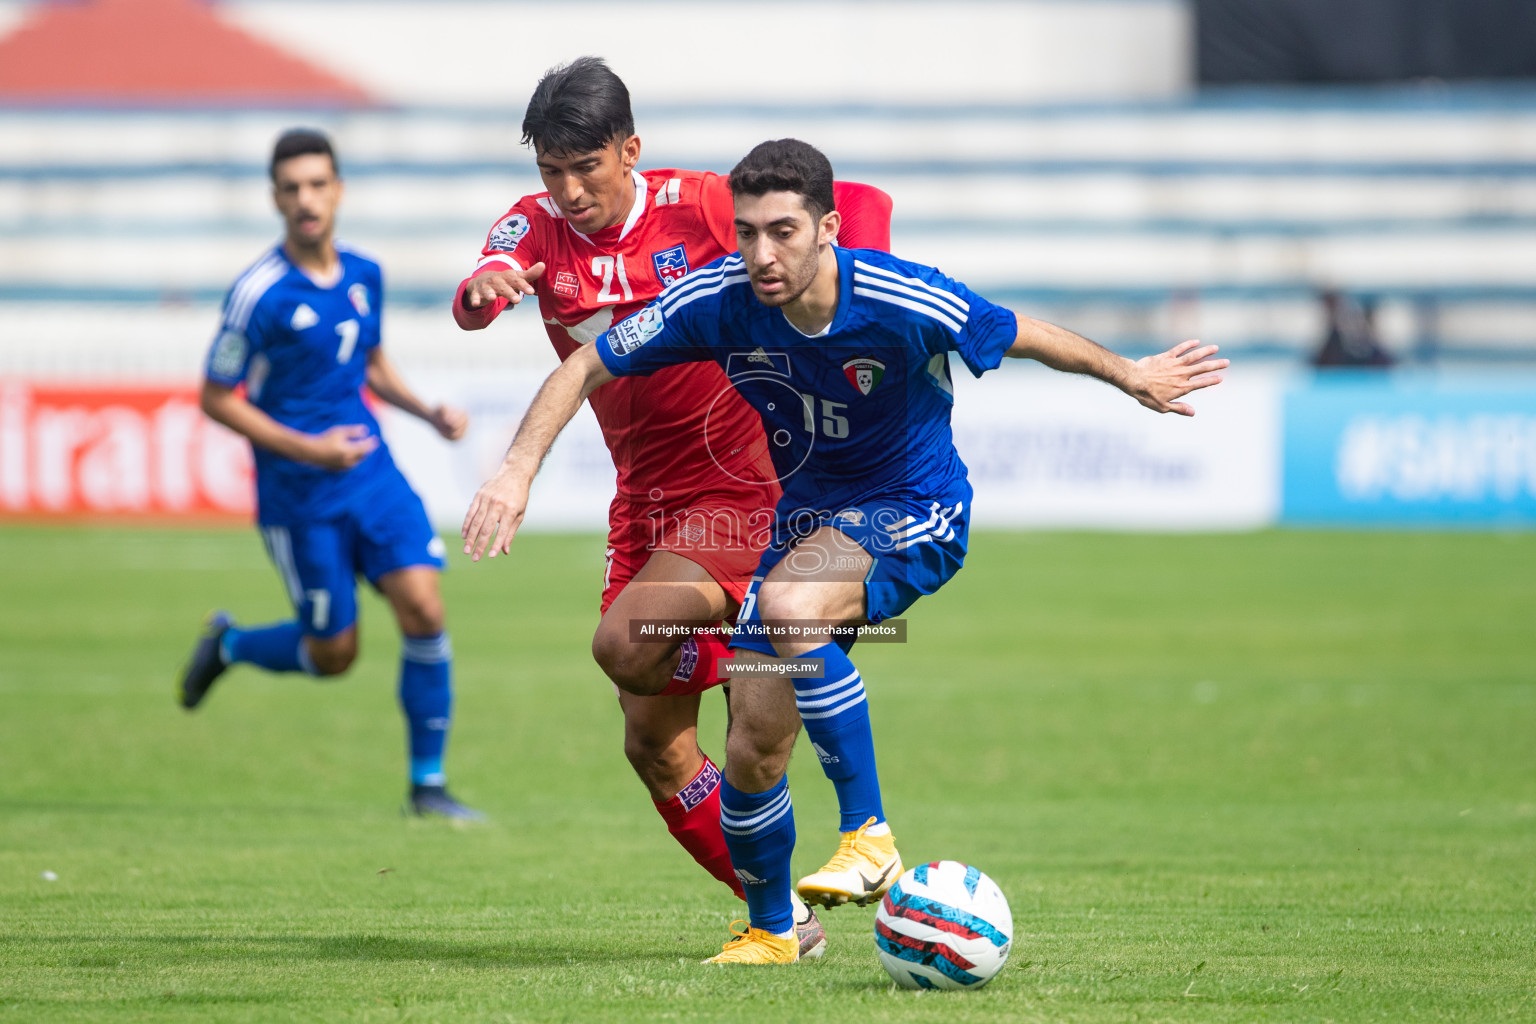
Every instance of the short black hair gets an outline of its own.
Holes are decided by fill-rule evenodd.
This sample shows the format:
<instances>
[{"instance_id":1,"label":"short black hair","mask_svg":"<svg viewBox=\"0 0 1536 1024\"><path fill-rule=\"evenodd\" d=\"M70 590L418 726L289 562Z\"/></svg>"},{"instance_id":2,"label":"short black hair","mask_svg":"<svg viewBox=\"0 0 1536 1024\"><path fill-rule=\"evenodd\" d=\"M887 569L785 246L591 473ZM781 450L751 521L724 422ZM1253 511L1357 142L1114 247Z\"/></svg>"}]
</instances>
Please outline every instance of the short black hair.
<instances>
[{"instance_id":1,"label":"short black hair","mask_svg":"<svg viewBox=\"0 0 1536 1024\"><path fill-rule=\"evenodd\" d=\"M339 165L329 138L319 130L307 128L294 128L286 131L279 137L274 146L269 167L269 174L274 182L276 181L276 169L279 163L298 156L313 154L326 155L330 160L335 174L340 177Z\"/></svg>"},{"instance_id":2,"label":"short black hair","mask_svg":"<svg viewBox=\"0 0 1536 1024\"><path fill-rule=\"evenodd\" d=\"M833 189L833 169L827 157L816 148L800 140L787 138L759 143L730 172L729 185L733 195L761 196L769 192L780 191L798 193L816 223L835 208Z\"/></svg>"},{"instance_id":3,"label":"short black hair","mask_svg":"<svg viewBox=\"0 0 1536 1024\"><path fill-rule=\"evenodd\" d=\"M566 65L549 69L537 84L522 121L522 143L534 145L538 152L572 155L597 151L616 141L621 142L635 133L634 122L627 87L601 57L583 56Z\"/></svg>"}]
</instances>

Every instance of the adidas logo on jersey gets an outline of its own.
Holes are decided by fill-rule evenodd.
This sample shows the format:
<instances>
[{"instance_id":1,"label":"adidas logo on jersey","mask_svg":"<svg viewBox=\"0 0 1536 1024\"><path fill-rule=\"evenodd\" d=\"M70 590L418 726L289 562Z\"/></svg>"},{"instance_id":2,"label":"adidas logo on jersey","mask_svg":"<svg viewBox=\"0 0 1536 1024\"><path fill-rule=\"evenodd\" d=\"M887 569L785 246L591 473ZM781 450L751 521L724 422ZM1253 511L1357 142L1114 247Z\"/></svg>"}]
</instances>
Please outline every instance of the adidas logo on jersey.
<instances>
[{"instance_id":1,"label":"adidas logo on jersey","mask_svg":"<svg viewBox=\"0 0 1536 1024\"><path fill-rule=\"evenodd\" d=\"M294 330L303 330L315 325L319 322L319 316L313 309L306 304L302 303L295 309L290 321L290 327Z\"/></svg>"},{"instance_id":2,"label":"adidas logo on jersey","mask_svg":"<svg viewBox=\"0 0 1536 1024\"><path fill-rule=\"evenodd\" d=\"M836 756L829 753L818 744L813 741L812 746L819 760L823 764L831 764L838 763L840 759Z\"/></svg>"},{"instance_id":3,"label":"adidas logo on jersey","mask_svg":"<svg viewBox=\"0 0 1536 1024\"><path fill-rule=\"evenodd\" d=\"M765 372L788 378L791 374L790 357L788 353L780 352L768 353L761 346L748 353L730 353L727 363L727 376L733 378L741 374L760 374Z\"/></svg>"}]
</instances>

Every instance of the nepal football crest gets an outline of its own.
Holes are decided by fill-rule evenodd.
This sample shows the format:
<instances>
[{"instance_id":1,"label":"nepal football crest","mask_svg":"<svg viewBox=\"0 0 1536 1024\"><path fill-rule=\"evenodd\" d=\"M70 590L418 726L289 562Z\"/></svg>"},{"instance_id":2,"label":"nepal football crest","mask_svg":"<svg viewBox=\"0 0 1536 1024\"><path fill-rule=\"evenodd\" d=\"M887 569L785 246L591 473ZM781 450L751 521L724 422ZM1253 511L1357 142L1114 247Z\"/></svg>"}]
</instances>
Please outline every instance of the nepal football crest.
<instances>
[{"instance_id":1,"label":"nepal football crest","mask_svg":"<svg viewBox=\"0 0 1536 1024\"><path fill-rule=\"evenodd\" d=\"M360 282L352 285L348 290L348 297L360 316L368 316L370 311L368 292L365 285Z\"/></svg>"},{"instance_id":2,"label":"nepal football crest","mask_svg":"<svg viewBox=\"0 0 1536 1024\"><path fill-rule=\"evenodd\" d=\"M497 224L489 234L486 245L486 251L510 253L514 251L521 240L529 231L531 226L527 217L521 214L512 214Z\"/></svg>"},{"instance_id":3,"label":"nepal football crest","mask_svg":"<svg viewBox=\"0 0 1536 1024\"><path fill-rule=\"evenodd\" d=\"M614 354L621 357L641 347L659 333L664 325L663 315L658 305L650 305L613 327L608 333L609 345Z\"/></svg>"},{"instance_id":4,"label":"nepal football crest","mask_svg":"<svg viewBox=\"0 0 1536 1024\"><path fill-rule=\"evenodd\" d=\"M653 263L659 280L664 288L682 278L690 271L684 245L680 244L666 250L653 254Z\"/></svg>"},{"instance_id":5,"label":"nepal football crest","mask_svg":"<svg viewBox=\"0 0 1536 1024\"><path fill-rule=\"evenodd\" d=\"M883 362L869 357L856 357L843 362L842 367L849 382L864 395L868 395L880 382L886 367Z\"/></svg>"}]
</instances>

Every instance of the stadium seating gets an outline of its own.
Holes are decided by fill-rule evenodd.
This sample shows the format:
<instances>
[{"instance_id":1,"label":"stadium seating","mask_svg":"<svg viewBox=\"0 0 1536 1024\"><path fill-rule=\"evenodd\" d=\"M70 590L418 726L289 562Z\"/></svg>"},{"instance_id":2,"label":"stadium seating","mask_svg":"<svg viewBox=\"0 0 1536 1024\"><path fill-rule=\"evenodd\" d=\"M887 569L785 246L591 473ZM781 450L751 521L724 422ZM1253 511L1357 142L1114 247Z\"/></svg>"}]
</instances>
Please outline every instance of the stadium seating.
<instances>
[{"instance_id":1,"label":"stadium seating","mask_svg":"<svg viewBox=\"0 0 1536 1024\"><path fill-rule=\"evenodd\" d=\"M1536 301L1536 93L1444 87L1358 92L1219 92L1188 101L1060 106L640 107L646 164L727 168L754 142L791 133L825 146L843 176L878 183L896 197L896 251L937 264L960 279L1116 345L1143 350L1177 335L1201 335L1238 350L1295 357L1313 348L1322 334L1321 287L1380 297L1383 339L1403 356L1441 359L1521 356L1533 351L1528 326ZM281 126L317 122L336 133L349 186L343 236L384 259L394 296L394 339L409 359L514 359L507 345L463 338L443 347L441 304L475 252L490 220L520 194L538 189L528 154L517 145L518 110L408 108L364 111L0 112L0 294L9 324L51 335L48 346L6 347L0 371L66 369L77 362L153 372L187 362L203 344L221 290L276 234L260 157ZM82 295L81 273L100 279Z\"/></svg>"}]
</instances>

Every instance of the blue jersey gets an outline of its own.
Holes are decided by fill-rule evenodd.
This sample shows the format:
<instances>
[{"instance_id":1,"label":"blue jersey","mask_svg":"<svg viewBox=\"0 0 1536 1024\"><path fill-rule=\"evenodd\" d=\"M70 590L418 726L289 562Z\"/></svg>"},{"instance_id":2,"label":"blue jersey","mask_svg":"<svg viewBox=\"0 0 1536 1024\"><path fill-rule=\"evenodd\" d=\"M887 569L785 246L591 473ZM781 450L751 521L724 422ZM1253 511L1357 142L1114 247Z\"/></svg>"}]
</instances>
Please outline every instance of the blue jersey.
<instances>
[{"instance_id":1,"label":"blue jersey","mask_svg":"<svg viewBox=\"0 0 1536 1024\"><path fill-rule=\"evenodd\" d=\"M209 381L231 388L243 382L250 402L280 423L304 433L318 433L335 426L361 423L377 438L379 425L362 400L369 351L380 344L381 271L378 264L340 246L341 279L331 287L319 286L291 262L280 245L242 274L226 297L220 330L209 352L204 373ZM371 454L349 470L335 471L287 459L254 445L259 518L262 523L289 524L333 518L368 500L379 483L398 475L383 440Z\"/></svg>"},{"instance_id":2,"label":"blue jersey","mask_svg":"<svg viewBox=\"0 0 1536 1024\"><path fill-rule=\"evenodd\" d=\"M834 319L823 334L809 338L792 325L780 310L757 301L740 255L727 256L668 287L655 301L596 340L599 357L615 376L646 374L676 363L713 360L724 368L733 385L761 416L784 492L780 511L849 509L877 497L926 501L970 497L965 468L954 447L950 422L953 393L947 357L955 351L975 376L996 367L1017 336L1017 318L930 267L906 262L881 251L838 249L839 301ZM730 440L710 437L711 450Z\"/></svg>"}]
</instances>

